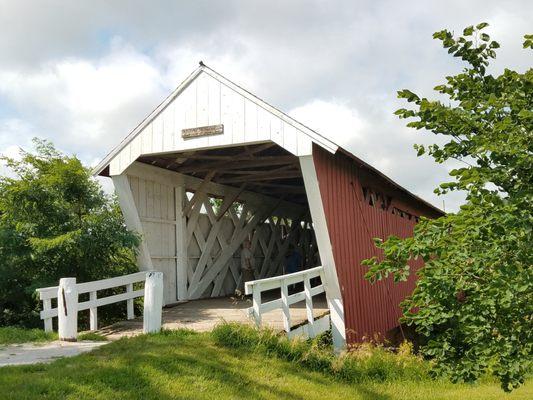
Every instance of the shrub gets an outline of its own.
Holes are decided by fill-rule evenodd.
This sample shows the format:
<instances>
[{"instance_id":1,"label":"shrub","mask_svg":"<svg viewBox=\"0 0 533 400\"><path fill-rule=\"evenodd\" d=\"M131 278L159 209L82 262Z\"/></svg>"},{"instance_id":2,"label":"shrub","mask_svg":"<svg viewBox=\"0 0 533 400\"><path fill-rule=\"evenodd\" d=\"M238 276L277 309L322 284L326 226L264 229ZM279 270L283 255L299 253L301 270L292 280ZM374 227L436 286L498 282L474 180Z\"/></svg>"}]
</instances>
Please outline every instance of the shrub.
<instances>
[{"instance_id":1,"label":"shrub","mask_svg":"<svg viewBox=\"0 0 533 400\"><path fill-rule=\"evenodd\" d=\"M139 237L126 229L121 213L115 201L104 194L98 184L91 176L91 172L75 157L66 156L56 151L50 143L35 140L35 154L22 151L20 159L3 158L13 175L0 177L0 277L0 325L39 326L39 302L35 292L36 288L57 285L61 277L76 277L79 282L91 281L136 272L135 251ZM125 308L110 307L102 310L100 317L102 324L109 317L125 310Z\"/></svg>"}]
</instances>

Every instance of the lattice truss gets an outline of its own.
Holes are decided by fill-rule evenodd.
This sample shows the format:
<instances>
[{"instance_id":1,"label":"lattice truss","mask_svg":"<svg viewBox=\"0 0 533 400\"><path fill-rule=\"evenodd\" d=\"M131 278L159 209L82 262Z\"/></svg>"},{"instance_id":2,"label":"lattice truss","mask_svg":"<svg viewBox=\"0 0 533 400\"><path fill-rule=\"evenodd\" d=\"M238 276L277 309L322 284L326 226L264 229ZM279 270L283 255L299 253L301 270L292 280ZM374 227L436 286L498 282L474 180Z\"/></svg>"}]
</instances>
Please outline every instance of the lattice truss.
<instances>
[{"instance_id":1,"label":"lattice truss","mask_svg":"<svg viewBox=\"0 0 533 400\"><path fill-rule=\"evenodd\" d=\"M183 201L184 207L183 211L186 218L187 272L187 290L189 299L221 296L232 294L241 281L240 254L243 241L247 239L251 240L251 250L255 260L255 279L279 275L284 273L287 253L291 244L300 250L305 268L320 265L318 250L308 211L299 217L292 220L284 217L275 217L276 209L279 205L252 209L245 203L237 202L234 194L215 199L199 189L193 194L188 192Z\"/></svg>"}]
</instances>

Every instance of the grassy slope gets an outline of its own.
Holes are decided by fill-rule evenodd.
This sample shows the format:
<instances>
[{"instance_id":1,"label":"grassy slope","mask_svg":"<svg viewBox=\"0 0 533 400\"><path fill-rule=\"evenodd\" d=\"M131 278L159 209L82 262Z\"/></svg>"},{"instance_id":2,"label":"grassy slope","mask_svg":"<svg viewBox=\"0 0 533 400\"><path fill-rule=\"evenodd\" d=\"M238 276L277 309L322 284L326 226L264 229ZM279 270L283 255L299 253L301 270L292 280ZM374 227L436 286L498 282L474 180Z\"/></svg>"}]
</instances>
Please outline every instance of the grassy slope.
<instances>
[{"instance_id":1,"label":"grassy slope","mask_svg":"<svg viewBox=\"0 0 533 400\"><path fill-rule=\"evenodd\" d=\"M209 334L196 334L180 331L171 334L146 336L120 340L90 353L73 358L59 360L49 365L7 367L0 369L0 399L114 399L238 399L242 398L269 399L285 398L289 399L322 400L343 398L396 400L401 399L533 399L533 385L530 381L526 386L506 396L495 383L473 386L444 384L433 382L401 382L361 385L352 385L337 381L320 373L304 371L286 361L217 346Z\"/></svg>"}]
</instances>

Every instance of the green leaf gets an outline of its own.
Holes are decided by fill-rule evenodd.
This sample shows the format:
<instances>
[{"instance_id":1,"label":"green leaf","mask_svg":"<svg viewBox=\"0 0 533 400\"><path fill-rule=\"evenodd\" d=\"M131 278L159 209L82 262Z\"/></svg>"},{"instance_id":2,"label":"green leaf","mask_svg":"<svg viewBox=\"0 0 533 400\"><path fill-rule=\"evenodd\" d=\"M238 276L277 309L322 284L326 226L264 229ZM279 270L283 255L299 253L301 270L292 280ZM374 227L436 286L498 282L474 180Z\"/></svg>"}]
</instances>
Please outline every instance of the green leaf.
<instances>
[{"instance_id":1,"label":"green leaf","mask_svg":"<svg viewBox=\"0 0 533 400\"><path fill-rule=\"evenodd\" d=\"M470 36L472 35L474 31L474 27L473 26L469 26L463 30L463 35L466 36Z\"/></svg>"},{"instance_id":2,"label":"green leaf","mask_svg":"<svg viewBox=\"0 0 533 400\"><path fill-rule=\"evenodd\" d=\"M395 282L405 279L412 273L413 261L423 259L425 264L417 271L418 280L414 292L402 302L403 316L402 321L413 325L427 342L421 348L421 353L433 359L434 373L448 378L455 382L473 382L490 372L499 380L503 390L510 391L520 386L531 369L533 349L532 331L533 277L531 272L533 204L532 173L533 69L522 72L505 69L500 75L484 74L500 45L483 32L478 35L482 42L474 44L471 36L488 25L483 23L464 29L464 36L455 37L447 30L434 33L434 38L442 41L443 48L466 63L459 74L446 77L446 85L435 86L435 90L449 98L428 99L419 97L406 88L398 92L398 96L411 104L412 110L400 109L396 114L401 118L416 116L407 126L438 137L436 144L414 145L417 155L428 154L436 163L459 162L461 167L450 168L450 181L441 183L435 192L440 195L453 191L461 191L466 198L457 210L433 219L423 218L415 225L412 237L400 238L391 236L375 245L384 257L362 264L367 266L366 278L374 282L393 276ZM533 35L525 35L524 47L533 49Z\"/></svg>"}]
</instances>

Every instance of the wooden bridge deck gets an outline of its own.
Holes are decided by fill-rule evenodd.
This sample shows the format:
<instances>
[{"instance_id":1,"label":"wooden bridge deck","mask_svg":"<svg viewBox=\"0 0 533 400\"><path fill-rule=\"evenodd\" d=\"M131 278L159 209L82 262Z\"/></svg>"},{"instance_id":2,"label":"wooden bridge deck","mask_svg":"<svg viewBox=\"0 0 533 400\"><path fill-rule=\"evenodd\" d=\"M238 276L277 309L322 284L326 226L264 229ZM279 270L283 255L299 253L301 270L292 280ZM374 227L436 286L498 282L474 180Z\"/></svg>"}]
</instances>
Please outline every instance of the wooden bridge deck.
<instances>
[{"instance_id":1,"label":"wooden bridge deck","mask_svg":"<svg viewBox=\"0 0 533 400\"><path fill-rule=\"evenodd\" d=\"M237 300L227 297L219 298L195 300L182 303L163 309L163 329L172 329L186 328L201 332L209 331L222 321L252 324L246 313L246 309L252 306L251 299ZM142 317L133 320L123 321L102 329L98 332L112 340L127 336L132 336L142 333L143 324ZM279 330L283 330L281 310L275 310L262 315L263 326ZM293 326L303 322L307 319L304 301L291 305L291 322ZM313 298L315 317L325 314L328 310L325 296L321 295ZM279 298L275 294L271 294L272 299Z\"/></svg>"}]
</instances>

